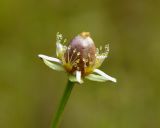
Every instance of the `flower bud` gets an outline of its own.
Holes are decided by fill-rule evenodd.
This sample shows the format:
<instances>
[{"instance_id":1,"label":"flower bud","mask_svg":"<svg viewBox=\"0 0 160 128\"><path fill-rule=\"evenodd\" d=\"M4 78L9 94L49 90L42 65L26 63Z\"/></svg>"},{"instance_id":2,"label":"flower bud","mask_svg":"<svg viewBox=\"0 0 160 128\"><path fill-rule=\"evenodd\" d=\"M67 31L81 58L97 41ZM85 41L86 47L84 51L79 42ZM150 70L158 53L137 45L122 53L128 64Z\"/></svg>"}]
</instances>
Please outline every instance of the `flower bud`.
<instances>
[{"instance_id":1,"label":"flower bud","mask_svg":"<svg viewBox=\"0 0 160 128\"><path fill-rule=\"evenodd\" d=\"M71 73L74 73L76 70L81 71L81 72L83 76L86 75L85 69L88 67L89 67L95 64L96 56L95 57L96 52L96 48L94 43L91 37L90 38L90 33L88 32L82 32L82 33L78 35L74 38L70 42L65 54L65 61L71 65L71 67L70 68L66 67L66 70Z\"/></svg>"}]
</instances>

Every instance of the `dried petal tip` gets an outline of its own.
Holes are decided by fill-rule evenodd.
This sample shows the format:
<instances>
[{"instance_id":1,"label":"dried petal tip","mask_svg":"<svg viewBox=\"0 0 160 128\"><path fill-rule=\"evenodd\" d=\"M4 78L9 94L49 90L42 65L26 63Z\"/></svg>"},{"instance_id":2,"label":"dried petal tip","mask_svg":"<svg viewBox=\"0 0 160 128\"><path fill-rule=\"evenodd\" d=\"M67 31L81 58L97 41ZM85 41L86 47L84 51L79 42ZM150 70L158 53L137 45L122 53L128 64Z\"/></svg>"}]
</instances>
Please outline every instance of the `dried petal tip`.
<instances>
[{"instance_id":1,"label":"dried petal tip","mask_svg":"<svg viewBox=\"0 0 160 128\"><path fill-rule=\"evenodd\" d=\"M90 37L90 33L88 32L82 32L81 34L80 32L80 36L84 38Z\"/></svg>"}]
</instances>

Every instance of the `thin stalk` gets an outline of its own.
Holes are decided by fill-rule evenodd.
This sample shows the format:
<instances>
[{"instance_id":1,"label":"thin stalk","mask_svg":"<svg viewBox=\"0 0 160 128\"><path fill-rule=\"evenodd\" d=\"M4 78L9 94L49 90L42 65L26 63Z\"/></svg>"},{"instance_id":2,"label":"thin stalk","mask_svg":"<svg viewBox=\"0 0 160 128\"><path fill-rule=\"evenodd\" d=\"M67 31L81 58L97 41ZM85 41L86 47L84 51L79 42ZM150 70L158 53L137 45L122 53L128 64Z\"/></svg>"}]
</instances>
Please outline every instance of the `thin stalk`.
<instances>
[{"instance_id":1,"label":"thin stalk","mask_svg":"<svg viewBox=\"0 0 160 128\"><path fill-rule=\"evenodd\" d=\"M59 121L64 110L66 104L68 100L71 93L72 89L74 85L74 83L68 80L68 81L67 85L65 89L62 97L58 108L54 119L52 123L52 127L50 128L57 128Z\"/></svg>"}]
</instances>

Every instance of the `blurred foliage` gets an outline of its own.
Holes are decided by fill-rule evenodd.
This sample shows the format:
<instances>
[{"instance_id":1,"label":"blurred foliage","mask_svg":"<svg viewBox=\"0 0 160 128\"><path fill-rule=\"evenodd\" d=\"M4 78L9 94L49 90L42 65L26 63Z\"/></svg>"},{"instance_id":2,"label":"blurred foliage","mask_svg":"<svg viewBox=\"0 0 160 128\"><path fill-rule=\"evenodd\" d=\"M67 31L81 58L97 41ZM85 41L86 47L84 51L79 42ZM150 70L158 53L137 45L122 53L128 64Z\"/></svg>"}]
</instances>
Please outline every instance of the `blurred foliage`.
<instances>
[{"instance_id":1,"label":"blurred foliage","mask_svg":"<svg viewBox=\"0 0 160 128\"><path fill-rule=\"evenodd\" d=\"M104 45L110 42L110 51L109 58L106 60L101 68L108 74L117 78L118 84L110 83L98 83L87 81L81 86L76 86L73 91L64 113L62 121L61 128L151 128L160 128L160 92L160 81L159 77L160 71L160 61L159 57L160 53L160 1L156 0L124 0L120 1L116 0L99 0L95 1L87 0L76 1L72 0L69 1L59 0L2 0L0 2L0 91L0 128L49 128L52 116L55 112L58 103L66 84L67 79L66 74L53 71L44 65L42 61L38 59L37 55L41 53L52 56L55 56L55 36L58 31L64 34L67 39L71 38L82 31L90 31L93 38L97 46Z\"/></svg>"}]
</instances>

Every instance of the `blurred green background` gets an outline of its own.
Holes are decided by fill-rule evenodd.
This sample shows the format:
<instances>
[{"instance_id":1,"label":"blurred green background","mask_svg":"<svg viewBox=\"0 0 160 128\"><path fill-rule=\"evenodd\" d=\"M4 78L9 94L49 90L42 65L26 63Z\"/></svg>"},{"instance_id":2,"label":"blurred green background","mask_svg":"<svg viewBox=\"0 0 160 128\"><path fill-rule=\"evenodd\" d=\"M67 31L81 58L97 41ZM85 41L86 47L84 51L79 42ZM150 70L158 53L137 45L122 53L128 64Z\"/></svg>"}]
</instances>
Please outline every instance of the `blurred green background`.
<instances>
[{"instance_id":1,"label":"blurred green background","mask_svg":"<svg viewBox=\"0 0 160 128\"><path fill-rule=\"evenodd\" d=\"M69 40L82 31L89 31L97 46L103 45L110 43L110 53L108 58L100 68L110 75L119 79L117 84L109 82L103 83L98 83L90 81L86 81L82 86L75 86L68 103L64 112L62 121L60 127L63 128L149 128L160 128L160 50L160 0L124 0L120 1L116 0L96 0L98 1L86 0L76 1L72 0L68 1L60 0L1 0L0 3L0 128L49 128L52 117L56 110L57 106L66 84L67 80L66 74L62 72L55 72L44 65L44 63L36 56L40 53L55 57L55 36L58 31L62 33Z\"/></svg>"}]
</instances>

